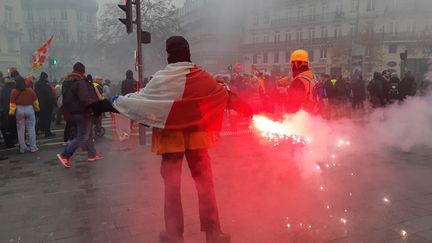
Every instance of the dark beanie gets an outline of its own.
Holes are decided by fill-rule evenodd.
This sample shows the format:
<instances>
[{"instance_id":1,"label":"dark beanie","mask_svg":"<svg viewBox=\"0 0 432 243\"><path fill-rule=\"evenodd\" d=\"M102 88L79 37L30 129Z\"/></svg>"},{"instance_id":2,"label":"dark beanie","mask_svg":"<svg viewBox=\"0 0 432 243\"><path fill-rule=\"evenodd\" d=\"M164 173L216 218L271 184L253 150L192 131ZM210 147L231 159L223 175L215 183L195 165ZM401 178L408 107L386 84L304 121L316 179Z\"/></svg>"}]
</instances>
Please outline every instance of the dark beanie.
<instances>
[{"instance_id":1,"label":"dark beanie","mask_svg":"<svg viewBox=\"0 0 432 243\"><path fill-rule=\"evenodd\" d=\"M41 72L40 76L40 80L47 80L48 78L48 74L45 72Z\"/></svg>"},{"instance_id":2,"label":"dark beanie","mask_svg":"<svg viewBox=\"0 0 432 243\"><path fill-rule=\"evenodd\" d=\"M168 54L168 63L187 62L191 62L191 57L189 48L189 44L185 38L181 36L173 36L169 38L168 38L166 42L166 50Z\"/></svg>"},{"instance_id":3,"label":"dark beanie","mask_svg":"<svg viewBox=\"0 0 432 243\"><path fill-rule=\"evenodd\" d=\"M73 68L73 72L79 73L81 74L85 74L85 66L80 62L78 62L74 64Z\"/></svg>"}]
</instances>

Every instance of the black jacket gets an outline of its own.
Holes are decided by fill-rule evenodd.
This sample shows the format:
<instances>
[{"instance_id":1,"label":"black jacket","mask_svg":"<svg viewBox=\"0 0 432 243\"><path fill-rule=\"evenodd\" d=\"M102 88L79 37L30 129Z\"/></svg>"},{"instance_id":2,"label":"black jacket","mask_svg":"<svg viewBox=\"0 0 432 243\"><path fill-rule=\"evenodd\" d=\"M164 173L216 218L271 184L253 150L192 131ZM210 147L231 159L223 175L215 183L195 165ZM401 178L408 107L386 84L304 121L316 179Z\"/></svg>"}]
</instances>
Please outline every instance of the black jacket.
<instances>
[{"instance_id":1,"label":"black jacket","mask_svg":"<svg viewBox=\"0 0 432 243\"><path fill-rule=\"evenodd\" d=\"M46 109L48 110L53 108L56 100L56 98L50 85L47 79L40 79L35 85L35 91L37 95L39 102L41 110L45 110Z\"/></svg>"},{"instance_id":2,"label":"black jacket","mask_svg":"<svg viewBox=\"0 0 432 243\"><path fill-rule=\"evenodd\" d=\"M123 80L121 86L121 95L125 95L136 92L137 90L137 81L133 79L125 79L127 80Z\"/></svg>"},{"instance_id":3,"label":"black jacket","mask_svg":"<svg viewBox=\"0 0 432 243\"><path fill-rule=\"evenodd\" d=\"M72 73L65 78L62 88L63 102L63 109L67 112L71 114L88 114L92 113L91 105L99 100L96 93L94 86L89 82L83 78L80 74Z\"/></svg>"},{"instance_id":4,"label":"black jacket","mask_svg":"<svg viewBox=\"0 0 432 243\"><path fill-rule=\"evenodd\" d=\"M6 82L1 92L0 99L1 107L3 116L8 116L9 111L9 107L11 92L15 87L15 82L9 82L11 81L7 82Z\"/></svg>"}]
</instances>

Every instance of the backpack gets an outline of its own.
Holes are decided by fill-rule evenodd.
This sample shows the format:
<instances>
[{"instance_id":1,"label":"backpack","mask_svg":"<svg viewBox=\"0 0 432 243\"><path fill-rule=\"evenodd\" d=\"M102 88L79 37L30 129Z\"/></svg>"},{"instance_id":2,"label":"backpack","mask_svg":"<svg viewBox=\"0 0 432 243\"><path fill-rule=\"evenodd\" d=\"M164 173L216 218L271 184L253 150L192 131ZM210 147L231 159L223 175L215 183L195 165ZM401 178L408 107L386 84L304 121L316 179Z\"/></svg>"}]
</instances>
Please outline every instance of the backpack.
<instances>
[{"instance_id":1,"label":"backpack","mask_svg":"<svg viewBox=\"0 0 432 243\"><path fill-rule=\"evenodd\" d=\"M388 97L391 99L399 99L400 95L399 88L399 83L390 83L389 86Z\"/></svg>"}]
</instances>

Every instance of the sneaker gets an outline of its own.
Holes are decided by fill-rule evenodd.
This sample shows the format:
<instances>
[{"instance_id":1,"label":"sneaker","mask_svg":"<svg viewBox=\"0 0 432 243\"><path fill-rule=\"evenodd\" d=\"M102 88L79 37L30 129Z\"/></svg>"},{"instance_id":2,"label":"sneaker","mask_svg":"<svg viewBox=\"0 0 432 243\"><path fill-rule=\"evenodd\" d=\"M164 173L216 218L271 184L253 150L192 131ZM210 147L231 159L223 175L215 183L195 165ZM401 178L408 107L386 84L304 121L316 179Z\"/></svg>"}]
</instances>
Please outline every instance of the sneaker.
<instances>
[{"instance_id":1,"label":"sneaker","mask_svg":"<svg viewBox=\"0 0 432 243\"><path fill-rule=\"evenodd\" d=\"M98 153L93 157L88 158L88 161L92 162L100 160L104 159L103 158L103 156L99 153Z\"/></svg>"},{"instance_id":2,"label":"sneaker","mask_svg":"<svg viewBox=\"0 0 432 243\"><path fill-rule=\"evenodd\" d=\"M65 168L70 168L71 166L70 162L70 158L67 157L63 155L59 154L57 154L57 158L58 158Z\"/></svg>"},{"instance_id":3,"label":"sneaker","mask_svg":"<svg viewBox=\"0 0 432 243\"><path fill-rule=\"evenodd\" d=\"M37 152L39 149L38 148L34 148L29 150L31 151L29 152L33 153Z\"/></svg>"}]
</instances>

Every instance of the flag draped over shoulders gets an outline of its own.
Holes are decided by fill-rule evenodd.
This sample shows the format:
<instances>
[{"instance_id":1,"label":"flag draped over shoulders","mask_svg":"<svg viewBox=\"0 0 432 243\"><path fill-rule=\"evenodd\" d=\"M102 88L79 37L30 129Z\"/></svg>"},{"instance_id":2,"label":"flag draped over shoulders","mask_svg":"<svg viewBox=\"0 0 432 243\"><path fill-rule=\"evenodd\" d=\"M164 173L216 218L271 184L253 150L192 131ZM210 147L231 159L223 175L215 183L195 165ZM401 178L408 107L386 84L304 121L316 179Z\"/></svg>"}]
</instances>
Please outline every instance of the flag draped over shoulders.
<instances>
[{"instance_id":1,"label":"flag draped over shoulders","mask_svg":"<svg viewBox=\"0 0 432 243\"><path fill-rule=\"evenodd\" d=\"M113 104L118 111L131 119L143 124L158 128L177 130L192 130L215 131L220 130L224 110L228 102L228 93L222 86L218 84L212 76L208 73L192 63L188 62L180 62L167 65L164 69L156 73L146 87L138 92L119 97Z\"/></svg>"}]
</instances>

